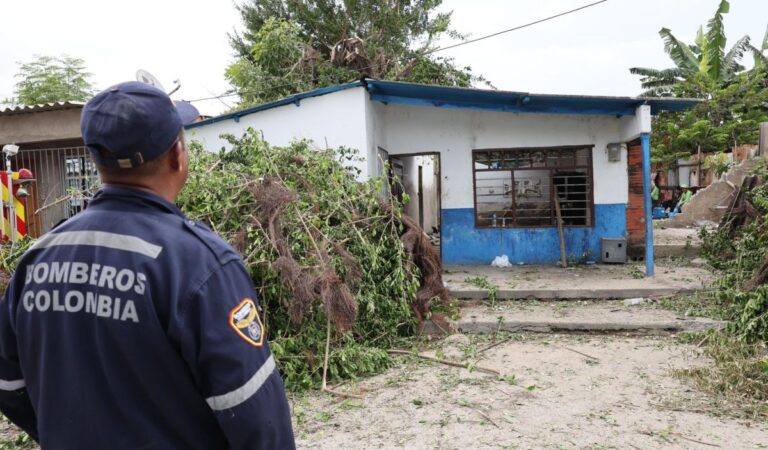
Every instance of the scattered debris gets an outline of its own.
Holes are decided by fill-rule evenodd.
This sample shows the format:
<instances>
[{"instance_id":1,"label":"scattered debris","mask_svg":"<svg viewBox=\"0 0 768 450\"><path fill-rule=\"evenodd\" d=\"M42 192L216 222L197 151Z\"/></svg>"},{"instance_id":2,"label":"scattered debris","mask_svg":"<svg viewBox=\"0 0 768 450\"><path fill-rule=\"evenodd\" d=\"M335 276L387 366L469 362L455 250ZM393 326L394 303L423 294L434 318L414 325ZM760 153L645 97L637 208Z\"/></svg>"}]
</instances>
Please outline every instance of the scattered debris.
<instances>
[{"instance_id":1,"label":"scattered debris","mask_svg":"<svg viewBox=\"0 0 768 450\"><path fill-rule=\"evenodd\" d=\"M491 264L492 267L504 268L511 267L512 265L509 260L508 256L504 254L504 255L499 256L495 257Z\"/></svg>"},{"instance_id":2,"label":"scattered debris","mask_svg":"<svg viewBox=\"0 0 768 450\"><path fill-rule=\"evenodd\" d=\"M634 306L639 305L647 301L646 300L645 298L628 298L630 299L625 299L623 302L625 306Z\"/></svg>"}]
</instances>

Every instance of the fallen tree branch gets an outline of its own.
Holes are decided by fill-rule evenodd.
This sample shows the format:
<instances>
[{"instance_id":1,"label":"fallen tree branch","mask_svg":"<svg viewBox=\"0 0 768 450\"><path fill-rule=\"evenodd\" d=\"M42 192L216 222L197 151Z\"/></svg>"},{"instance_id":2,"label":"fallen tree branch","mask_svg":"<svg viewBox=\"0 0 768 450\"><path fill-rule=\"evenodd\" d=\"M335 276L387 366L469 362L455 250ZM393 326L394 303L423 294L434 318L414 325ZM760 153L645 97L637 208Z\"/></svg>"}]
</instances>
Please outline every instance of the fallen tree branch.
<instances>
[{"instance_id":1,"label":"fallen tree branch","mask_svg":"<svg viewBox=\"0 0 768 450\"><path fill-rule=\"evenodd\" d=\"M330 350L330 343L331 325L330 320L327 316L327 327L326 340L324 360L323 370L322 385L322 391L334 395L349 398L362 399L362 396L357 395L353 394L343 393L332 389L327 386L327 375L329 358Z\"/></svg>"},{"instance_id":2,"label":"fallen tree branch","mask_svg":"<svg viewBox=\"0 0 768 450\"><path fill-rule=\"evenodd\" d=\"M388 350L388 354L403 355L408 355L417 357L426 360L450 366L462 368L469 370L476 370L480 372L497 376L502 375L499 371L492 369L474 366L470 363L460 363L438 358L423 355L409 351L399 350Z\"/></svg>"},{"instance_id":3,"label":"fallen tree branch","mask_svg":"<svg viewBox=\"0 0 768 450\"><path fill-rule=\"evenodd\" d=\"M514 339L510 337L496 342L489 345L477 351L476 354L479 354L491 349L500 345L508 342Z\"/></svg>"},{"instance_id":4,"label":"fallen tree branch","mask_svg":"<svg viewBox=\"0 0 768 450\"><path fill-rule=\"evenodd\" d=\"M768 279L768 257L763 262L760 267L752 278L744 284L743 289L745 291L751 291L767 281Z\"/></svg>"}]
</instances>

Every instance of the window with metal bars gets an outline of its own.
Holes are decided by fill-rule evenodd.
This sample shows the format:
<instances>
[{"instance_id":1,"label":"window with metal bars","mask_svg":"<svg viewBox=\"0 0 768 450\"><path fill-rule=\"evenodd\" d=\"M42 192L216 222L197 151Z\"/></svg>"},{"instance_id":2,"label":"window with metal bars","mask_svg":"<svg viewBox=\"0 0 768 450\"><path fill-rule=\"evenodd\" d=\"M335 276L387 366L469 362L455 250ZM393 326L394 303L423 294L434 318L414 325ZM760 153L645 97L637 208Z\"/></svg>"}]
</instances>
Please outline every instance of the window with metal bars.
<instances>
[{"instance_id":1,"label":"window with metal bars","mask_svg":"<svg viewBox=\"0 0 768 450\"><path fill-rule=\"evenodd\" d=\"M520 228L557 227L558 210L565 226L578 227L593 227L593 209L592 146L568 146L564 147L473 150L473 166L475 209L475 220L477 228Z\"/></svg>"},{"instance_id":2,"label":"window with metal bars","mask_svg":"<svg viewBox=\"0 0 768 450\"><path fill-rule=\"evenodd\" d=\"M65 158L65 175L64 180L66 193L70 195L66 216L71 217L83 210L92 195L92 191L98 183L98 174L95 164L89 156L70 155Z\"/></svg>"}]
</instances>

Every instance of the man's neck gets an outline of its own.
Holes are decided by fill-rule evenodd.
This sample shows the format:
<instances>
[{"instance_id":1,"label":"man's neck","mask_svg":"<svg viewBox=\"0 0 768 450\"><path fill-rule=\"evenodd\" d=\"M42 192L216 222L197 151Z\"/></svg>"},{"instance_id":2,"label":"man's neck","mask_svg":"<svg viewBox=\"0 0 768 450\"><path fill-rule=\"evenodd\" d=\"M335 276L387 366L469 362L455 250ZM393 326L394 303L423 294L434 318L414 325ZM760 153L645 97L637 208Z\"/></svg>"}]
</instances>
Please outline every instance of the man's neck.
<instances>
[{"instance_id":1,"label":"man's neck","mask_svg":"<svg viewBox=\"0 0 768 450\"><path fill-rule=\"evenodd\" d=\"M172 193L170 189L162 189L152 185L139 182L125 182L121 180L114 180L106 181L106 180L101 183L105 186L125 187L139 190L156 195L164 199L170 203L174 203L178 195L177 191Z\"/></svg>"}]
</instances>

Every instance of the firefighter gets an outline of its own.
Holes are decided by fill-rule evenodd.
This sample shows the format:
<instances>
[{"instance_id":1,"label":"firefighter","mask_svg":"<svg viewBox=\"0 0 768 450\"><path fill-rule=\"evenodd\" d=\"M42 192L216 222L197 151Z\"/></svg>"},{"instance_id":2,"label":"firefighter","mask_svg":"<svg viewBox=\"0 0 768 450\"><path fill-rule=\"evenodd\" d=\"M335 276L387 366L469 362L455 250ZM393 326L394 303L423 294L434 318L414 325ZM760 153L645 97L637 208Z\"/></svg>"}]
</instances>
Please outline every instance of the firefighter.
<instances>
[{"instance_id":1,"label":"firefighter","mask_svg":"<svg viewBox=\"0 0 768 450\"><path fill-rule=\"evenodd\" d=\"M98 168L103 185L87 209L43 237L23 256L0 304L0 410L46 448L117 449L290 449L295 447L285 390L269 347L254 287L240 255L203 224L187 219L174 203L187 178L188 156L180 116L166 93L144 83L124 82L95 95L82 110L81 127L83 139Z\"/></svg>"}]
</instances>

